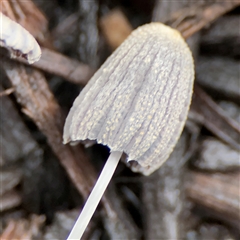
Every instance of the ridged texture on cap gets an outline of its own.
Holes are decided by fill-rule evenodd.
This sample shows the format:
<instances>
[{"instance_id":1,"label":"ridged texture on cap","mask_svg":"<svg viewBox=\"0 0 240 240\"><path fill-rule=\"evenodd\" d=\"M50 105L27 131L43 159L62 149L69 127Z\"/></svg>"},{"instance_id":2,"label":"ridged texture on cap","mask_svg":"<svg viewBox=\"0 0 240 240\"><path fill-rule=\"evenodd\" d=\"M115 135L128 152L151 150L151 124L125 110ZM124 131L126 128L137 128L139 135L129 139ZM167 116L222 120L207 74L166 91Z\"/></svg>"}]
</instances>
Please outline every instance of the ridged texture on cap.
<instances>
[{"instance_id":1,"label":"ridged texture on cap","mask_svg":"<svg viewBox=\"0 0 240 240\"><path fill-rule=\"evenodd\" d=\"M191 100L194 76L194 66L191 53L185 41L177 31L160 23L150 23L136 29L107 60L95 74L77 98L74 103L67 118L64 129L64 142L91 139L110 147L111 151L124 151L128 156L128 160L136 160L141 166L138 170L146 174L149 174L161 166L161 165L168 157L176 143L182 131L184 125Z\"/></svg>"}]
</instances>

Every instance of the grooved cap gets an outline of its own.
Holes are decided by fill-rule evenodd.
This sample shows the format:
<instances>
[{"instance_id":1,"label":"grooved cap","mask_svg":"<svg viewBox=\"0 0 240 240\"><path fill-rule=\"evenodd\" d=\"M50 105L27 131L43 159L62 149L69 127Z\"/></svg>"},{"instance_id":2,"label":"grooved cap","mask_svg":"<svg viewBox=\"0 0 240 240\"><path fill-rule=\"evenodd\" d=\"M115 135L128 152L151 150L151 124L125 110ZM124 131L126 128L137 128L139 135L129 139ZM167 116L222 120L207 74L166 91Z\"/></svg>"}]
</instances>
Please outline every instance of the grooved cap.
<instances>
[{"instance_id":1,"label":"grooved cap","mask_svg":"<svg viewBox=\"0 0 240 240\"><path fill-rule=\"evenodd\" d=\"M150 23L137 28L106 61L95 74L74 102L66 121L64 129L64 142L75 141L89 139L110 147L111 151L124 151L128 157L128 161L136 160L139 164L136 170L148 175L161 166L171 153L182 131L187 116L192 94L194 75L194 65L191 52L179 32L160 23Z\"/></svg>"}]
</instances>

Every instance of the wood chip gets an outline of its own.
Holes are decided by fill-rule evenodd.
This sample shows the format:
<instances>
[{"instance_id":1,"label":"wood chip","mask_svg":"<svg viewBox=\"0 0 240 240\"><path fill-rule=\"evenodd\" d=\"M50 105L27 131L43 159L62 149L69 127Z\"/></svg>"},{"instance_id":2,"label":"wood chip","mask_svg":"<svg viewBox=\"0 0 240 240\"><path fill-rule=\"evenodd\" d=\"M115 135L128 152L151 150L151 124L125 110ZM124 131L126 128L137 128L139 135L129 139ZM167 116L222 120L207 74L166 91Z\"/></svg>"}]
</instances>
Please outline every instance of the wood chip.
<instances>
[{"instance_id":1,"label":"wood chip","mask_svg":"<svg viewBox=\"0 0 240 240\"><path fill-rule=\"evenodd\" d=\"M5 90L0 92L0 97L1 97L9 95L14 92L14 88L10 88Z\"/></svg>"},{"instance_id":2,"label":"wood chip","mask_svg":"<svg viewBox=\"0 0 240 240\"><path fill-rule=\"evenodd\" d=\"M239 171L234 173L224 174L217 173L211 174L192 172L191 179L188 183L187 188L187 194L191 200L208 210L208 216L213 216L229 223L239 229L240 214L239 213L240 200L239 189L240 175Z\"/></svg>"},{"instance_id":3,"label":"wood chip","mask_svg":"<svg viewBox=\"0 0 240 240\"><path fill-rule=\"evenodd\" d=\"M239 140L240 136L240 127L238 123L233 119L229 117L227 113L225 113L223 109L218 106L199 86L195 84L194 91L193 99L191 107L191 111L195 112L197 114L201 115L202 119L201 123L210 131L217 136L223 141L227 143L231 146L237 150L239 150L240 148Z\"/></svg>"},{"instance_id":4,"label":"wood chip","mask_svg":"<svg viewBox=\"0 0 240 240\"><path fill-rule=\"evenodd\" d=\"M42 239L42 237L40 233L40 229L45 221L45 217L43 216L31 215L30 219L21 219L16 221L12 220L10 221L0 237L2 239L10 240L11 239L24 240L29 239L27 240L36 239Z\"/></svg>"},{"instance_id":5,"label":"wood chip","mask_svg":"<svg viewBox=\"0 0 240 240\"><path fill-rule=\"evenodd\" d=\"M31 135L28 129L19 114L11 99L7 96L3 96L1 99L2 107L0 107L0 134L1 140L0 149L1 155L4 161L0 163L1 166L10 166L14 163L17 163L20 159L24 158L28 159L28 156L32 153L41 151L38 145ZM0 69L0 73L2 77L2 80L4 80L4 73ZM3 91L3 88L0 84L0 91ZM14 131L11 130L14 129Z\"/></svg>"},{"instance_id":6,"label":"wood chip","mask_svg":"<svg viewBox=\"0 0 240 240\"><path fill-rule=\"evenodd\" d=\"M104 35L105 35L106 39L108 43L114 51L128 36L129 36L132 31L132 28L126 17L124 16L123 12L119 9L114 9L106 15L100 19L100 25Z\"/></svg>"},{"instance_id":7,"label":"wood chip","mask_svg":"<svg viewBox=\"0 0 240 240\"><path fill-rule=\"evenodd\" d=\"M19 184L22 178L22 171L21 166L18 166L17 165L3 169L0 170L1 182L0 195L2 195L6 192L12 189Z\"/></svg>"},{"instance_id":8,"label":"wood chip","mask_svg":"<svg viewBox=\"0 0 240 240\"><path fill-rule=\"evenodd\" d=\"M17 191L13 189L9 191L4 193L4 194L0 196L0 212L1 212L14 208L18 206L22 203L22 199L20 193ZM1 236L0 238L1 240Z\"/></svg>"},{"instance_id":9,"label":"wood chip","mask_svg":"<svg viewBox=\"0 0 240 240\"><path fill-rule=\"evenodd\" d=\"M210 24L221 16L235 8L240 5L240 0L232 1L225 0L221 1L217 1L202 3L181 9L173 14L165 23L173 27L178 29L182 34L184 38L188 38L194 34Z\"/></svg>"}]
</instances>

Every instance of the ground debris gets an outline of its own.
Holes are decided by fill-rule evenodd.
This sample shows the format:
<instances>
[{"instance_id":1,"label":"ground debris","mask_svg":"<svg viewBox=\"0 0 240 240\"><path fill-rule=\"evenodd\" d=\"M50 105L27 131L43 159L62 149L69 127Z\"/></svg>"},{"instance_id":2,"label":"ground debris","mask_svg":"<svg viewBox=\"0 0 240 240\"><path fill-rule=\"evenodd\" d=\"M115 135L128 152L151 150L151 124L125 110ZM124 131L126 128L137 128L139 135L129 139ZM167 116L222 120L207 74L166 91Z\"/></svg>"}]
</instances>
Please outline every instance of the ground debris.
<instances>
[{"instance_id":1,"label":"ground debris","mask_svg":"<svg viewBox=\"0 0 240 240\"><path fill-rule=\"evenodd\" d=\"M224 174L222 173L214 173L210 174L197 172L191 172L191 179L187 186L187 194L190 199L201 206L205 208L205 213L207 216L216 217L230 224L238 230L240 218L239 211L240 198L239 193L239 188L240 174L238 170L236 172Z\"/></svg>"},{"instance_id":2,"label":"ground debris","mask_svg":"<svg viewBox=\"0 0 240 240\"><path fill-rule=\"evenodd\" d=\"M240 55L240 39L238 27L228 27L231 26L238 26L240 21L240 16L236 14L232 15L226 15L220 18L207 29L202 33L201 41L200 46L200 50L204 55L213 56L229 56L234 58L239 59Z\"/></svg>"},{"instance_id":3,"label":"ground debris","mask_svg":"<svg viewBox=\"0 0 240 240\"><path fill-rule=\"evenodd\" d=\"M225 239L232 240L236 240L237 238L224 226L219 224L213 223L204 223L200 225L196 231L189 231L187 235L187 240L203 240L210 239L227 240Z\"/></svg>"},{"instance_id":4,"label":"ground debris","mask_svg":"<svg viewBox=\"0 0 240 240\"><path fill-rule=\"evenodd\" d=\"M79 62L78 61L65 56L60 53L54 51L46 48L42 48L42 55L39 61L32 64L35 67L46 72L60 76L73 83L85 85L93 74L94 70L87 65ZM22 63L29 64L23 59L16 59L19 61L24 62Z\"/></svg>"},{"instance_id":5,"label":"ground debris","mask_svg":"<svg viewBox=\"0 0 240 240\"><path fill-rule=\"evenodd\" d=\"M11 168L5 169L1 169L0 173L1 177L1 182L0 195L2 195L6 192L12 189L19 184L22 178L22 171L21 167L16 165L17 166L12 166Z\"/></svg>"},{"instance_id":6,"label":"ground debris","mask_svg":"<svg viewBox=\"0 0 240 240\"><path fill-rule=\"evenodd\" d=\"M197 66L196 67L197 82L203 87L212 93L218 94L218 97L234 100L234 101L239 103L240 99L240 90L239 92L240 80L239 76L240 62L233 59L222 58L218 57L199 57Z\"/></svg>"},{"instance_id":7,"label":"ground debris","mask_svg":"<svg viewBox=\"0 0 240 240\"><path fill-rule=\"evenodd\" d=\"M237 150L240 150L239 136L240 138L240 128L239 124L226 113L207 93L196 84L195 83L193 99L191 107L191 111L196 113L200 118L194 120L198 121L206 127L210 131L222 140Z\"/></svg>"},{"instance_id":8,"label":"ground debris","mask_svg":"<svg viewBox=\"0 0 240 240\"><path fill-rule=\"evenodd\" d=\"M218 140L214 138L209 137L209 138L203 140L200 144L201 144L199 148L199 155L198 159L194 162L194 166L195 166L200 169L203 169L211 171L226 171L235 170L239 168L240 168L240 165L239 152L229 146Z\"/></svg>"},{"instance_id":9,"label":"ground debris","mask_svg":"<svg viewBox=\"0 0 240 240\"><path fill-rule=\"evenodd\" d=\"M43 216L32 215L29 219L21 219L16 221L12 220L9 222L0 237L0 238L4 240L13 239L24 240L29 239L27 240L41 239L41 230L40 230L45 221L45 217Z\"/></svg>"},{"instance_id":10,"label":"ground debris","mask_svg":"<svg viewBox=\"0 0 240 240\"><path fill-rule=\"evenodd\" d=\"M0 197L0 212L2 212L19 206L22 202L22 198L19 192L13 189L12 189L8 191L3 193Z\"/></svg>"},{"instance_id":11,"label":"ground debris","mask_svg":"<svg viewBox=\"0 0 240 240\"><path fill-rule=\"evenodd\" d=\"M51 239L65 240L69 233L79 213L79 210L77 209L75 210L63 212L57 212L54 217L53 222L51 225L46 228L43 238L45 240L53 240Z\"/></svg>"}]
</instances>

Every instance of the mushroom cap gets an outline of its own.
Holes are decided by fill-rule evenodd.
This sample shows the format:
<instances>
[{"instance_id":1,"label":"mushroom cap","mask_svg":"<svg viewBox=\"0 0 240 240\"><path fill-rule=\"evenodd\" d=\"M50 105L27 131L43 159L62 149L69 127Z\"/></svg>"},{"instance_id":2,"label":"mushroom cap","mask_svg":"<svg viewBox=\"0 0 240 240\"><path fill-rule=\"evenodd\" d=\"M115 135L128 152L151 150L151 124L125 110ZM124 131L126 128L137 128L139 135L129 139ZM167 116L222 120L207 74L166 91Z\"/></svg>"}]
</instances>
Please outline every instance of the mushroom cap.
<instances>
[{"instance_id":1,"label":"mushroom cap","mask_svg":"<svg viewBox=\"0 0 240 240\"><path fill-rule=\"evenodd\" d=\"M76 99L66 120L64 128L64 143L89 139L108 146L113 151L122 151L126 153L129 161L134 160L139 164L136 170L148 175L161 166L164 161L169 157L182 131L187 115L191 100L194 76L194 65L191 52L179 32L161 23L150 23L137 28L106 61L91 79Z\"/></svg>"},{"instance_id":2,"label":"mushroom cap","mask_svg":"<svg viewBox=\"0 0 240 240\"><path fill-rule=\"evenodd\" d=\"M26 56L27 60L31 64L39 60L41 56L41 51L40 47L34 37L24 28L19 24L9 18L0 12L0 46L7 48L11 53L11 57L15 57L19 55L21 55Z\"/></svg>"}]
</instances>

